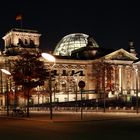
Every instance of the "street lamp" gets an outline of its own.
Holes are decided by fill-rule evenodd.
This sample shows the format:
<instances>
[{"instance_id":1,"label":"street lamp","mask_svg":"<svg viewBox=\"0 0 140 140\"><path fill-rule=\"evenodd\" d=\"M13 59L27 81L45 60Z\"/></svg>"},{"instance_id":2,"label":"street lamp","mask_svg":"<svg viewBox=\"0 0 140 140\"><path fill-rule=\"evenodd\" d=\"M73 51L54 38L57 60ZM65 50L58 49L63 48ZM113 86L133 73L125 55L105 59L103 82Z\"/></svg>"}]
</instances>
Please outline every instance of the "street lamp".
<instances>
[{"instance_id":1,"label":"street lamp","mask_svg":"<svg viewBox=\"0 0 140 140\"><path fill-rule=\"evenodd\" d=\"M77 76L79 75L76 75L82 72L81 70L76 72L74 74L73 72L73 77L75 81L75 96L76 94L75 103L76 111L77 113L77 108L78 104L77 100L78 96L77 98L78 94L77 96L78 92L78 81Z\"/></svg>"},{"instance_id":2,"label":"street lamp","mask_svg":"<svg viewBox=\"0 0 140 140\"><path fill-rule=\"evenodd\" d=\"M9 91L8 86L9 76L11 76L11 74L8 70L2 69L1 68L2 73L6 74L7 75L6 88L6 94L7 92L6 98L6 102L7 112L7 116L9 116L9 97L8 93Z\"/></svg>"},{"instance_id":3,"label":"street lamp","mask_svg":"<svg viewBox=\"0 0 140 140\"><path fill-rule=\"evenodd\" d=\"M77 77L74 77L75 83L75 97L76 95L75 100L75 108L77 113L77 104L78 106L77 100L77 96L78 88L77 90L78 86L78 82L76 81L78 81Z\"/></svg>"},{"instance_id":4,"label":"street lamp","mask_svg":"<svg viewBox=\"0 0 140 140\"><path fill-rule=\"evenodd\" d=\"M43 53L41 54L43 58L47 60L49 62L53 62L51 63L55 64L55 60L56 61L54 56L50 55L52 54L45 53Z\"/></svg>"},{"instance_id":5,"label":"street lamp","mask_svg":"<svg viewBox=\"0 0 140 140\"><path fill-rule=\"evenodd\" d=\"M52 69L55 64L55 60L56 61L54 56L51 55L47 53L43 53L41 54L43 58L49 62L49 67L50 65L49 72L49 88L50 102L50 119L52 119L52 80L51 73ZM51 67L50 63L54 63L53 64Z\"/></svg>"}]
</instances>

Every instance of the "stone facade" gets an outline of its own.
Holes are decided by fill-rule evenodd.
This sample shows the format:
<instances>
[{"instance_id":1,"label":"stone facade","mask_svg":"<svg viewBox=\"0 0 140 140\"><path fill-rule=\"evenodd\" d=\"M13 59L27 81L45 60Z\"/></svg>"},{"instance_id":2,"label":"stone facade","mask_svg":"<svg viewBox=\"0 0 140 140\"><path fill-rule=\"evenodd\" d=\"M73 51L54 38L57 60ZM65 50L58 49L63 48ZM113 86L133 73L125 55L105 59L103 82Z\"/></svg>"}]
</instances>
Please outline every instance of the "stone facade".
<instances>
[{"instance_id":1,"label":"stone facade","mask_svg":"<svg viewBox=\"0 0 140 140\"><path fill-rule=\"evenodd\" d=\"M52 70L54 73L55 78L52 81L52 102L61 102L70 101L81 100L81 95L80 89L78 85L79 81L85 81L85 87L83 93L83 99L85 100L103 98L104 92L107 98L115 98L121 95L124 98L136 96L136 92L139 87L139 65L132 63L139 58L124 49L120 49L97 57L93 56L94 60L90 54L90 59L87 60L88 52L86 47L86 59L81 59L78 57L78 59L74 56L78 56L77 54L73 55L70 57L60 57L56 56L56 63ZM42 35L37 32L30 30L23 30L13 29L3 37L5 44L5 49L3 53L1 53L0 60L0 67L9 70L12 66L11 61L18 59L18 55L20 55L20 50L24 51L25 48L30 51L34 52L39 50L39 44L40 46L39 37ZM14 95L14 89L15 91L14 81L10 77L7 81L7 76L1 73L0 78L0 89L1 93L0 98L0 106L5 106L6 89ZM44 87L39 87L35 88L32 92L32 100L31 98L33 104L40 104L44 103L49 102L48 89L48 81L46 80ZM11 51L11 46L18 52L15 56L6 55L7 51ZM22 106L26 101L22 95L22 90L19 93L19 102ZM30 43L30 40L32 40L36 47L34 48L28 48L28 44ZM98 54L98 48L90 47L91 52L92 51L96 50L96 54ZM26 46L22 49L19 43L19 39ZM48 68L48 63L42 59L45 64ZM14 101L14 96L11 100L12 105ZM138 76L138 80L136 83L137 74ZM80 55L83 54L80 49ZM96 55L93 52L92 55ZM78 53L78 51L75 52Z\"/></svg>"}]
</instances>

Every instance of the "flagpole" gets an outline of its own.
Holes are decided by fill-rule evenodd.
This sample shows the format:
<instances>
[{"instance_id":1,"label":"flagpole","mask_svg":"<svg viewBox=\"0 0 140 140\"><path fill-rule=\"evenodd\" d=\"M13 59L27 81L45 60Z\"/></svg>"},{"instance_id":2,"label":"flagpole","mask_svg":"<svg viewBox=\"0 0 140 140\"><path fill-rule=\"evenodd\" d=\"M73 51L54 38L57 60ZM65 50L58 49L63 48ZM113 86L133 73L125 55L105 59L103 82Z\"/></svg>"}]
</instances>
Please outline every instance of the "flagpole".
<instances>
[{"instance_id":1,"label":"flagpole","mask_svg":"<svg viewBox=\"0 0 140 140\"><path fill-rule=\"evenodd\" d=\"M20 24L21 28L20 26L21 30L23 25L22 17L20 21Z\"/></svg>"}]
</instances>

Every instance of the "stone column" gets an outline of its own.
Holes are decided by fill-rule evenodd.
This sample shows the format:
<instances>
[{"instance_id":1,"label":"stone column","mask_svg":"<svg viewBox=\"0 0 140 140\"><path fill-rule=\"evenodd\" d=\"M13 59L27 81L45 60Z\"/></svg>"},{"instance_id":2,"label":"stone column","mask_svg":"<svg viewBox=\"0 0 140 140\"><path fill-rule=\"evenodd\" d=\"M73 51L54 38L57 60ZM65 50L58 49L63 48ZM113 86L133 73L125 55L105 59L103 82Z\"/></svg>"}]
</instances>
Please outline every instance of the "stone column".
<instances>
[{"instance_id":1,"label":"stone column","mask_svg":"<svg viewBox=\"0 0 140 140\"><path fill-rule=\"evenodd\" d=\"M119 65L119 92L122 93L122 67L123 66Z\"/></svg>"}]
</instances>

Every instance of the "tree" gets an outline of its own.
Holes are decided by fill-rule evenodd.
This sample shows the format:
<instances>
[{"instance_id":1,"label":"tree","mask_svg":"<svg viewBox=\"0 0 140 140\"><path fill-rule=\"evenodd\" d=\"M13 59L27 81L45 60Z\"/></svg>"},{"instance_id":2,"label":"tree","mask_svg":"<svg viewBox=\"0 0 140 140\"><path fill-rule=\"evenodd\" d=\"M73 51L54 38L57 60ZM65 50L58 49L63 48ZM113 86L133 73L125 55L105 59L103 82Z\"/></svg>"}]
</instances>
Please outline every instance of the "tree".
<instances>
[{"instance_id":1,"label":"tree","mask_svg":"<svg viewBox=\"0 0 140 140\"><path fill-rule=\"evenodd\" d=\"M96 86L95 86L97 93L107 91L111 91L114 89L114 85L113 81L114 83L113 78L114 80L113 73L113 67L112 65L108 63L103 61L102 63L102 61L100 62L101 61L97 62L94 64L94 66L95 80Z\"/></svg>"},{"instance_id":2,"label":"tree","mask_svg":"<svg viewBox=\"0 0 140 140\"><path fill-rule=\"evenodd\" d=\"M97 62L94 64L95 82L96 83L95 88L97 93L97 97L100 93L100 97L103 99L104 109L104 113L105 111L106 97L108 92L111 91L113 91L114 87L113 78L114 80L113 73L113 66L110 64L106 62L104 61L106 60L102 60Z\"/></svg>"},{"instance_id":3,"label":"tree","mask_svg":"<svg viewBox=\"0 0 140 140\"><path fill-rule=\"evenodd\" d=\"M41 54L39 53L33 54L35 53L30 53L26 51L20 55L19 59L15 60L13 69L12 73L13 79L15 83L16 86L20 86L19 85L23 87L24 94L27 98L27 117L29 117L29 100L31 95L30 94L31 89L35 88L35 87L44 85L44 81L47 79L48 75L46 68L45 70L44 62L39 59L41 56Z\"/></svg>"}]
</instances>

